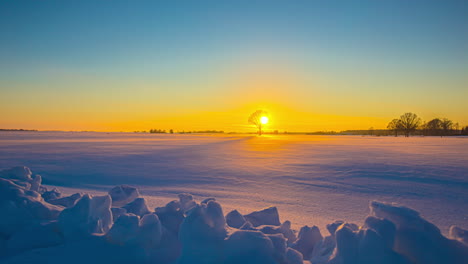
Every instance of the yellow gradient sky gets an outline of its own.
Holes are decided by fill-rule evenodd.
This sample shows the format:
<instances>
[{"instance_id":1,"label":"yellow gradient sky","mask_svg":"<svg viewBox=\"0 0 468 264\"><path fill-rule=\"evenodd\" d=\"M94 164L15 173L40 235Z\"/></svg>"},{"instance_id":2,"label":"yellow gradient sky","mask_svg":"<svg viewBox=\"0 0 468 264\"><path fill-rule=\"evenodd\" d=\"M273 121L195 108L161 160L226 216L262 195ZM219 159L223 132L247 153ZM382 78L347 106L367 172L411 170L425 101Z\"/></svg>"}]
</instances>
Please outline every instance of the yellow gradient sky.
<instances>
[{"instance_id":1,"label":"yellow gradient sky","mask_svg":"<svg viewBox=\"0 0 468 264\"><path fill-rule=\"evenodd\" d=\"M265 129L284 131L337 131L351 129L385 128L389 121L406 112L414 112L424 120L445 116L464 126L468 124L468 29L467 6L456 2L420 1L362 1L359 8L345 0L339 4L328 1L206 1L197 4L193 1L174 2L146 1L136 4L118 1L81 1L72 4L65 1L7 1L0 9L0 128L14 128L50 130L136 131L150 129L252 131L247 121L250 114L258 109L270 112L270 122Z\"/></svg>"}]
</instances>

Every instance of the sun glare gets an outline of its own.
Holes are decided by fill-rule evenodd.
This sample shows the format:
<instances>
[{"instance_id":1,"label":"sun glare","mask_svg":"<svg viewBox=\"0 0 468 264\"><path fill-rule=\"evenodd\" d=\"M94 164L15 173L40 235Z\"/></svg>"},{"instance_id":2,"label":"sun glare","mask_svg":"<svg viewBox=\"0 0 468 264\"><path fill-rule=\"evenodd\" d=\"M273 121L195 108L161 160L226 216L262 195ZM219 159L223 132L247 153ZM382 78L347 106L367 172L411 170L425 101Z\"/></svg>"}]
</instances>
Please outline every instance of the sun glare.
<instances>
[{"instance_id":1,"label":"sun glare","mask_svg":"<svg viewBox=\"0 0 468 264\"><path fill-rule=\"evenodd\" d=\"M260 118L260 122L263 124L267 124L269 120L267 116L263 116Z\"/></svg>"}]
</instances>

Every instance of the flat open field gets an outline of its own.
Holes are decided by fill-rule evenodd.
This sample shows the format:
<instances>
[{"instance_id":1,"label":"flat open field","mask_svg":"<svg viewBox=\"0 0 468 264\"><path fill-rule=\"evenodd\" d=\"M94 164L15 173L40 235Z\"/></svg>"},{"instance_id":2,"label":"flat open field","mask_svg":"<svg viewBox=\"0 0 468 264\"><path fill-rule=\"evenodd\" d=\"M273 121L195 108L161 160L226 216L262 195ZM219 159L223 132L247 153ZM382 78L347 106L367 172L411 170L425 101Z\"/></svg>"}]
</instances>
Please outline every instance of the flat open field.
<instances>
[{"instance_id":1,"label":"flat open field","mask_svg":"<svg viewBox=\"0 0 468 264\"><path fill-rule=\"evenodd\" d=\"M294 226L317 225L323 230L324 225L338 219L361 223L367 214L369 200L375 200L399 203L416 209L427 219L440 227L445 234L451 224L468 229L468 137L448 138L426 137L398 138L392 137L267 135L260 137L249 135L168 135L122 133L54 132L1 132L0 137L0 170L20 165L29 166L34 173L42 175L44 184L57 186L65 193L82 192L101 193L118 184L127 184L138 186L151 207L162 206L182 192L192 193L198 200L208 197L214 197L223 205L224 213L235 208L244 213L272 205L279 207L281 220L291 220Z\"/></svg>"}]
</instances>

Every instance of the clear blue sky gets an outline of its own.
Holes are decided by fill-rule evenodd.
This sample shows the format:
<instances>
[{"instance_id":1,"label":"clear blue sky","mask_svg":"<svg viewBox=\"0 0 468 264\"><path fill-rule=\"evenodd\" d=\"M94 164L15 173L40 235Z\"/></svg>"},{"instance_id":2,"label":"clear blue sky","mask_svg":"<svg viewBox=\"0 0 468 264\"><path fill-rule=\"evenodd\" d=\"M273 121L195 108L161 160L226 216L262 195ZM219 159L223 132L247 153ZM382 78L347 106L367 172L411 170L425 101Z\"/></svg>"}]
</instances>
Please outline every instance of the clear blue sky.
<instances>
[{"instance_id":1,"label":"clear blue sky","mask_svg":"<svg viewBox=\"0 0 468 264\"><path fill-rule=\"evenodd\" d=\"M327 115L354 120L364 117L357 127L382 126L387 119L409 110L418 113L425 119L443 116L468 124L468 12L468 1L208 1L11 1L0 1L0 126L54 129L135 129L153 122L167 123L169 119L201 113L231 113L245 105L260 105L274 108L277 104L289 110L314 115ZM336 129L338 124L319 124L314 120L297 125L299 130ZM190 122L194 128L211 128L202 123ZM226 122L222 127L236 131ZM285 81L281 86L270 85L279 81ZM244 120L235 120L240 125Z\"/></svg>"}]
</instances>

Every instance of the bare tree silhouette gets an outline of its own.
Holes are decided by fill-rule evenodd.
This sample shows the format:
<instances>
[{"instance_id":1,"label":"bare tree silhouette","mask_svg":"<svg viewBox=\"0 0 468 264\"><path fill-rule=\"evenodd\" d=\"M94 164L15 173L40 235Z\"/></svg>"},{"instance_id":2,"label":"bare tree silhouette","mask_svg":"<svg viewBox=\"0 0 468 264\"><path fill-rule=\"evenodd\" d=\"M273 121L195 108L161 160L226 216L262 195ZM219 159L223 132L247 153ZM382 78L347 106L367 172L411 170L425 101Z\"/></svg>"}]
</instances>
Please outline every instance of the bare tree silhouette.
<instances>
[{"instance_id":1,"label":"bare tree silhouette","mask_svg":"<svg viewBox=\"0 0 468 264\"><path fill-rule=\"evenodd\" d=\"M401 114L399 121L401 128L403 131L405 135L405 137L409 137L409 135L415 131L417 131L416 130L421 122L421 120L416 114L412 113L406 113L402 115Z\"/></svg>"},{"instance_id":2,"label":"bare tree silhouette","mask_svg":"<svg viewBox=\"0 0 468 264\"><path fill-rule=\"evenodd\" d=\"M258 134L261 135L262 135L262 117L263 117L267 116L267 112L266 112L262 110L258 110L251 114L248 120L248 122L254 125L258 128Z\"/></svg>"},{"instance_id":3,"label":"bare tree silhouette","mask_svg":"<svg viewBox=\"0 0 468 264\"><path fill-rule=\"evenodd\" d=\"M442 135L442 122L439 118L435 118L426 123L425 127L426 131L427 129L428 135Z\"/></svg>"},{"instance_id":4,"label":"bare tree silhouette","mask_svg":"<svg viewBox=\"0 0 468 264\"><path fill-rule=\"evenodd\" d=\"M387 129L392 130L394 133L396 138L398 135L398 131L402 129L401 124L399 119L394 119L387 125Z\"/></svg>"},{"instance_id":5,"label":"bare tree silhouette","mask_svg":"<svg viewBox=\"0 0 468 264\"><path fill-rule=\"evenodd\" d=\"M450 120L446 118L443 118L441 121L441 127L443 131L443 135L446 136L450 133L449 132L453 129L453 122Z\"/></svg>"}]
</instances>

